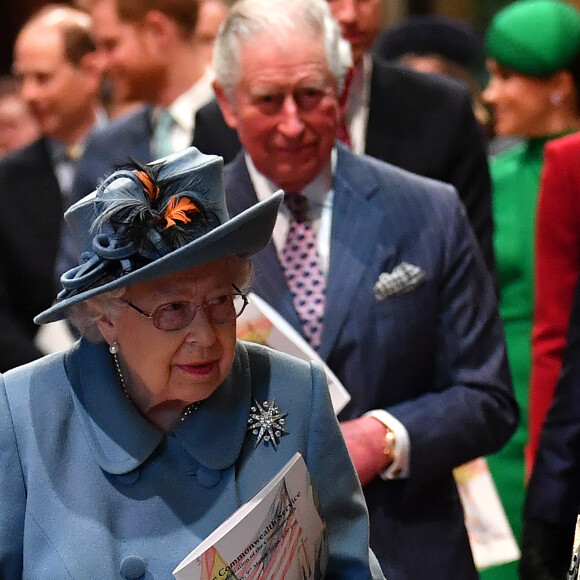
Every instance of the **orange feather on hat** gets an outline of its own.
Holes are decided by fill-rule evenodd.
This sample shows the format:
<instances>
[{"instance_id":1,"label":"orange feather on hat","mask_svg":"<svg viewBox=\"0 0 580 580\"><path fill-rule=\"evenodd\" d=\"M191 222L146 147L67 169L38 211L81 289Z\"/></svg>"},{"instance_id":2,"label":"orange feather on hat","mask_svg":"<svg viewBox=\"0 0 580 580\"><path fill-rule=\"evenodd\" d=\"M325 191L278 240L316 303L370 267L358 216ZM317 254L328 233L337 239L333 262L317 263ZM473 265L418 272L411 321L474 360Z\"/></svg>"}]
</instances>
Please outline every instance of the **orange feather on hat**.
<instances>
[{"instance_id":1,"label":"orange feather on hat","mask_svg":"<svg viewBox=\"0 0 580 580\"><path fill-rule=\"evenodd\" d=\"M166 220L167 224L165 229L175 225L176 221L180 221L187 223L191 221L191 218L187 216L187 212L199 213L199 210L195 204L186 198L179 199L174 195L170 200L164 216Z\"/></svg>"}]
</instances>

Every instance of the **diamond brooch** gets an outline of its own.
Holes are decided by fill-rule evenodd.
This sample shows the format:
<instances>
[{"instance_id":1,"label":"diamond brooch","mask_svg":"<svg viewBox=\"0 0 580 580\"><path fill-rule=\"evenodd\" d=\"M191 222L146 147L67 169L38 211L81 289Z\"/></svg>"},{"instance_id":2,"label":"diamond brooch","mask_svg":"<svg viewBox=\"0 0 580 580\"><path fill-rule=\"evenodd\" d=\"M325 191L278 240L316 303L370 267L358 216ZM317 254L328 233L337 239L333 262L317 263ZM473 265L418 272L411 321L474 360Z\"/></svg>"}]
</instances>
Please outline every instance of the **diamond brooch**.
<instances>
[{"instance_id":1,"label":"diamond brooch","mask_svg":"<svg viewBox=\"0 0 580 580\"><path fill-rule=\"evenodd\" d=\"M255 448L262 440L267 447L270 443L276 449L280 438L280 437L289 433L284 429L286 413L281 413L279 408L275 404L275 399L270 403L266 400L261 405L254 398L254 404L250 409L250 415L248 419L248 431L251 431L256 437Z\"/></svg>"}]
</instances>

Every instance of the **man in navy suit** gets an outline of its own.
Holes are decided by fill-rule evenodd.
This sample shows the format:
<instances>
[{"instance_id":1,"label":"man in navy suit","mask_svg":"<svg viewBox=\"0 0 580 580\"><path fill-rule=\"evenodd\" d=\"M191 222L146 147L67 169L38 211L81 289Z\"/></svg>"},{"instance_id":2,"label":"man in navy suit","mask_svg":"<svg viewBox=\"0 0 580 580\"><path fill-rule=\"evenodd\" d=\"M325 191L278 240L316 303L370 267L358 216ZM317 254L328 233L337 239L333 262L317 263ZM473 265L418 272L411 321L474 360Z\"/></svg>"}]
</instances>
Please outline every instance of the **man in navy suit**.
<instances>
[{"instance_id":1,"label":"man in navy suit","mask_svg":"<svg viewBox=\"0 0 580 580\"><path fill-rule=\"evenodd\" d=\"M226 121L236 130L245 149L224 170L229 209L234 215L281 187L293 200L299 192L308 202L308 216L296 220L285 207L281 209L271 244L255 257L254 290L305 336L316 319L300 318L282 265L291 253L284 245L300 220L316 233L318 260L326 287L320 298L325 304L318 352L350 392L352 400L339 417L346 442L364 488L370 514L372 546L389 580L426 577L436 580L477 578L452 469L464 462L499 449L513 433L519 417L512 391L494 290L458 195L452 186L421 177L369 157L359 157L336 141L350 53L324 0L238 0L216 42L214 65L216 77L214 88ZM305 289L314 292L317 287L305 280Z\"/></svg>"},{"instance_id":2,"label":"man in navy suit","mask_svg":"<svg viewBox=\"0 0 580 580\"><path fill-rule=\"evenodd\" d=\"M542 428L537 455L526 493L522 539L522 557L520 561L520 577L524 580L564 578L571 559L576 519L580 508L580 287L578 283L570 319L562 369L551 406Z\"/></svg>"},{"instance_id":3,"label":"man in navy suit","mask_svg":"<svg viewBox=\"0 0 580 580\"><path fill-rule=\"evenodd\" d=\"M63 217L63 208L67 205L76 162L74 153L82 149L86 136L98 119L98 94L102 75L96 61L95 48L90 32L90 20L85 13L62 5L46 7L33 15L20 31L15 43L13 70L20 82L20 93L38 123L42 136L30 144L7 155L0 160L0 200L3 209L0 213L0 353L0 373L43 355L34 341L38 329L32 320L35 314L52 303L56 290L54 274Z\"/></svg>"}]
</instances>

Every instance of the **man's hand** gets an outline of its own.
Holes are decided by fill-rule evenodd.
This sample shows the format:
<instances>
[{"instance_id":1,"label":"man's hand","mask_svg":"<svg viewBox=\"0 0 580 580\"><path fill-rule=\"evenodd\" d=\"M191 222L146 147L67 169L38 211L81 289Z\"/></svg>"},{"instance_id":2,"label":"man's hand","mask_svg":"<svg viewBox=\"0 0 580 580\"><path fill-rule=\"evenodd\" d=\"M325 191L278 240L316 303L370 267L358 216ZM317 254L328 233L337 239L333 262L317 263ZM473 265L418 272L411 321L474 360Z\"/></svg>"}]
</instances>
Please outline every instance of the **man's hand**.
<instances>
[{"instance_id":1,"label":"man's hand","mask_svg":"<svg viewBox=\"0 0 580 580\"><path fill-rule=\"evenodd\" d=\"M386 456L384 451L387 428L374 417L362 417L341 423L341 428L350 456L360 480L363 487L390 465L392 459Z\"/></svg>"}]
</instances>

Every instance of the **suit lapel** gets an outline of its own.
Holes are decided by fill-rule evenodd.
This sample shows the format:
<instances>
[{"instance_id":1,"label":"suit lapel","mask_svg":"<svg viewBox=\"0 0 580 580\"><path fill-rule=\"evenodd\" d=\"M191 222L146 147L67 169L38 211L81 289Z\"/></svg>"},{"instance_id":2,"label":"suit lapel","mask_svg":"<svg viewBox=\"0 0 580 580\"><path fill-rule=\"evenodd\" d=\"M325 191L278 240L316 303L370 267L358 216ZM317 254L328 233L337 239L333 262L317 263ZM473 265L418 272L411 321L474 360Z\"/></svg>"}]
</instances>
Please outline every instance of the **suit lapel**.
<instances>
[{"instance_id":1,"label":"suit lapel","mask_svg":"<svg viewBox=\"0 0 580 580\"><path fill-rule=\"evenodd\" d=\"M379 189L379 185L365 164L361 164L359 159L343 147L339 145L337 171L335 179L331 241L330 262L326 298L326 312L332 315L325 316L321 347L318 352L326 360L339 337L344 323L351 315L351 311L356 308L355 294L364 276L365 271L375 255L384 215L383 211L377 211L377 205L370 202ZM394 247L387 251L394 253Z\"/></svg>"},{"instance_id":2,"label":"suit lapel","mask_svg":"<svg viewBox=\"0 0 580 580\"><path fill-rule=\"evenodd\" d=\"M18 197L21 212L26 216L30 222L31 230L48 239L52 239L59 234L63 213L63 201L62 196L52 163L46 139L41 138L22 151L23 159L25 159L28 172L20 177L20 186L24 189Z\"/></svg>"}]
</instances>

